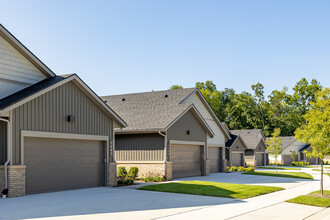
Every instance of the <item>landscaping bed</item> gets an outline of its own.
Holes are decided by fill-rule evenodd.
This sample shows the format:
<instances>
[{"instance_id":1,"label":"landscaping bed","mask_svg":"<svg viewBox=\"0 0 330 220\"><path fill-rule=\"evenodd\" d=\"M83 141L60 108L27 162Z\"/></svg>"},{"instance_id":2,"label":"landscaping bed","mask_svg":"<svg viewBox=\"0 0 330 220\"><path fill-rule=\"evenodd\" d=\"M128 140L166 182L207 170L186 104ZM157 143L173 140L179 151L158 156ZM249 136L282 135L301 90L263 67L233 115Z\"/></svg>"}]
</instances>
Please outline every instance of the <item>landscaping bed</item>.
<instances>
[{"instance_id":1,"label":"landscaping bed","mask_svg":"<svg viewBox=\"0 0 330 220\"><path fill-rule=\"evenodd\" d=\"M330 190L324 190L324 194L323 197L320 193L320 191L316 191L306 195L299 196L295 198L285 201L287 202L300 204L307 205L322 207L330 207Z\"/></svg>"},{"instance_id":2,"label":"landscaping bed","mask_svg":"<svg viewBox=\"0 0 330 220\"><path fill-rule=\"evenodd\" d=\"M301 168L291 168L281 167L277 167L277 170L301 170ZM276 169L276 167L257 167L255 168L262 169Z\"/></svg>"},{"instance_id":3,"label":"landscaping bed","mask_svg":"<svg viewBox=\"0 0 330 220\"><path fill-rule=\"evenodd\" d=\"M281 187L262 186L254 185L237 184L225 183L214 182L200 181L183 181L181 182L177 182L167 183L145 186L137 189L140 190L144 190L164 192L177 193L199 195L207 196L222 197L240 199L244 199L257 196L274 192L285 189Z\"/></svg>"},{"instance_id":4,"label":"landscaping bed","mask_svg":"<svg viewBox=\"0 0 330 220\"><path fill-rule=\"evenodd\" d=\"M254 175L270 176L279 177L293 178L308 179L315 179L312 176L306 173L302 172L283 172L265 171L257 171L255 172L249 172L243 173L241 174Z\"/></svg>"}]
</instances>

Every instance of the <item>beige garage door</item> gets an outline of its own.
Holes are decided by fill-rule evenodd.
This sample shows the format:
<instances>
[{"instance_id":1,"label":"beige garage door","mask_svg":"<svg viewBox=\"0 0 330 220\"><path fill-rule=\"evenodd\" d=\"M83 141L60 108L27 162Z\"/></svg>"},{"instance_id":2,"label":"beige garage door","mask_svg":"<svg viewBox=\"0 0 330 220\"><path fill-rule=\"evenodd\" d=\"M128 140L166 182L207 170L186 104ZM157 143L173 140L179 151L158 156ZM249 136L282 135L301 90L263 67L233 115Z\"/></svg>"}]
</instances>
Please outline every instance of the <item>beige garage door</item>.
<instances>
[{"instance_id":1,"label":"beige garage door","mask_svg":"<svg viewBox=\"0 0 330 220\"><path fill-rule=\"evenodd\" d=\"M264 166L264 153L256 153L256 156L257 166Z\"/></svg>"},{"instance_id":2,"label":"beige garage door","mask_svg":"<svg viewBox=\"0 0 330 220\"><path fill-rule=\"evenodd\" d=\"M233 153L232 151L231 156L231 166L241 166L245 165L243 163L243 153Z\"/></svg>"},{"instance_id":3,"label":"beige garage door","mask_svg":"<svg viewBox=\"0 0 330 220\"><path fill-rule=\"evenodd\" d=\"M212 173L216 172L220 172L221 170L221 149L223 148L215 147L208 147L208 158L210 162L210 172Z\"/></svg>"},{"instance_id":4,"label":"beige garage door","mask_svg":"<svg viewBox=\"0 0 330 220\"><path fill-rule=\"evenodd\" d=\"M196 176L200 176L201 174L201 162L202 148L201 146L191 145L171 145L171 159L173 163L172 172L172 177L175 178L183 177Z\"/></svg>"},{"instance_id":5,"label":"beige garage door","mask_svg":"<svg viewBox=\"0 0 330 220\"><path fill-rule=\"evenodd\" d=\"M104 151L103 142L99 141L76 140L64 139L38 138L33 138L29 137L24 139L24 162L26 166L26 193L29 194L47 192L66 190L95 187L104 185Z\"/></svg>"}]
</instances>

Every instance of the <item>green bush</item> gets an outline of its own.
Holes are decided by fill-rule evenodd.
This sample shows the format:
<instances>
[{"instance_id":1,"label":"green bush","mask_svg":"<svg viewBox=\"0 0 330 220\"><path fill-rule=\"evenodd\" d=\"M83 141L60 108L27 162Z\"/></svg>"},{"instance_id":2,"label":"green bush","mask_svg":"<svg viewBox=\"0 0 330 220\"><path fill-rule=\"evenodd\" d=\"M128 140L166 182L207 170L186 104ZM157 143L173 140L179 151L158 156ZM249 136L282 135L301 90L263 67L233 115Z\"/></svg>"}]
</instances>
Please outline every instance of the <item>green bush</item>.
<instances>
[{"instance_id":1,"label":"green bush","mask_svg":"<svg viewBox=\"0 0 330 220\"><path fill-rule=\"evenodd\" d=\"M142 181L147 182L156 182L165 181L165 177L162 175L158 173L148 172L148 173L144 175L141 179Z\"/></svg>"},{"instance_id":2,"label":"green bush","mask_svg":"<svg viewBox=\"0 0 330 220\"><path fill-rule=\"evenodd\" d=\"M247 170L243 167L243 166L239 166L238 168L238 172L243 172Z\"/></svg>"},{"instance_id":3,"label":"green bush","mask_svg":"<svg viewBox=\"0 0 330 220\"><path fill-rule=\"evenodd\" d=\"M297 162L293 161L292 164L293 166L297 166L301 167L305 166L309 166L310 163L308 162Z\"/></svg>"},{"instance_id":4,"label":"green bush","mask_svg":"<svg viewBox=\"0 0 330 220\"><path fill-rule=\"evenodd\" d=\"M230 169L230 171L237 171L237 167L236 166L232 166Z\"/></svg>"},{"instance_id":5,"label":"green bush","mask_svg":"<svg viewBox=\"0 0 330 220\"><path fill-rule=\"evenodd\" d=\"M130 185L134 183L134 179L128 177L122 178L123 177L118 177L117 180L117 184L120 185Z\"/></svg>"},{"instance_id":6,"label":"green bush","mask_svg":"<svg viewBox=\"0 0 330 220\"><path fill-rule=\"evenodd\" d=\"M117 177L124 178L127 176L127 171L125 167L120 166L119 168L118 166L117 173Z\"/></svg>"},{"instance_id":7,"label":"green bush","mask_svg":"<svg viewBox=\"0 0 330 220\"><path fill-rule=\"evenodd\" d=\"M255 168L253 167L248 167L247 169L246 167L246 172L255 172Z\"/></svg>"},{"instance_id":8,"label":"green bush","mask_svg":"<svg viewBox=\"0 0 330 220\"><path fill-rule=\"evenodd\" d=\"M137 168L139 167L131 167L128 172L128 174L127 172L128 176L134 179L138 176L139 169Z\"/></svg>"}]
</instances>

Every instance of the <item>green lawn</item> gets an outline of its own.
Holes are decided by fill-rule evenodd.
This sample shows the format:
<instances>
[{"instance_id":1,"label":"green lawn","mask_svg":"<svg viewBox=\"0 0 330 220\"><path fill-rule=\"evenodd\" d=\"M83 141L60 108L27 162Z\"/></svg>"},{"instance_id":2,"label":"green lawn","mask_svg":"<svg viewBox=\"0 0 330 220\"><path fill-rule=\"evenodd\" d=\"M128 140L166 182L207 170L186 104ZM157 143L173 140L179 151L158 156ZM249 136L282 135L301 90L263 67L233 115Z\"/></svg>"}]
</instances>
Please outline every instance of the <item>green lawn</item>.
<instances>
[{"instance_id":1,"label":"green lawn","mask_svg":"<svg viewBox=\"0 0 330 220\"><path fill-rule=\"evenodd\" d=\"M278 170L301 170L301 168L289 168L281 167L277 167ZM276 167L257 167L255 168L262 169L276 169Z\"/></svg>"},{"instance_id":2,"label":"green lawn","mask_svg":"<svg viewBox=\"0 0 330 220\"><path fill-rule=\"evenodd\" d=\"M287 202L301 204L314 206L323 207L330 207L330 198L322 198L314 197L306 195L304 195L285 201ZM324 194L329 195L330 195L330 190L324 190ZM316 191L312 193L320 193L320 191Z\"/></svg>"},{"instance_id":3,"label":"green lawn","mask_svg":"<svg viewBox=\"0 0 330 220\"><path fill-rule=\"evenodd\" d=\"M257 171L255 172L249 172L243 173L241 174L254 175L258 175L269 176L280 177L295 178L308 179L312 179L314 178L310 175L306 173L302 172L282 172L264 171Z\"/></svg>"},{"instance_id":4,"label":"green lawn","mask_svg":"<svg viewBox=\"0 0 330 220\"><path fill-rule=\"evenodd\" d=\"M145 186L137 189L142 190L157 191L175 193L190 194L207 196L222 197L241 199L249 198L285 189L281 187L260 186L256 185L233 184L227 183L212 182L202 181L184 181L182 182L177 182L158 184Z\"/></svg>"},{"instance_id":5,"label":"green lawn","mask_svg":"<svg viewBox=\"0 0 330 220\"><path fill-rule=\"evenodd\" d=\"M324 169L323 172L324 175L326 175L330 176L330 173L327 172L330 172L330 169L326 169L328 170ZM312 171L321 171L321 169L312 169Z\"/></svg>"}]
</instances>

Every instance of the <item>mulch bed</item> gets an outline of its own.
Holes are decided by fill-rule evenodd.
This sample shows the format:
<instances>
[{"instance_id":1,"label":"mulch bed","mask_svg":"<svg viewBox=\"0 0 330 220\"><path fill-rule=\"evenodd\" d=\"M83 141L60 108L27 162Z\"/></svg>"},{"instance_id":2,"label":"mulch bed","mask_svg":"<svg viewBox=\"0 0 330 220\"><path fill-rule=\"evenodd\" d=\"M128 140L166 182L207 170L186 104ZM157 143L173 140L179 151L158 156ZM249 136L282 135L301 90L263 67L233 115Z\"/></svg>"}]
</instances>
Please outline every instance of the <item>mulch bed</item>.
<instances>
[{"instance_id":1,"label":"mulch bed","mask_svg":"<svg viewBox=\"0 0 330 220\"><path fill-rule=\"evenodd\" d=\"M325 195L327 194L322 195L318 193L316 194L310 194L306 195L309 196L321 198L326 198L330 199L330 195Z\"/></svg>"}]
</instances>

